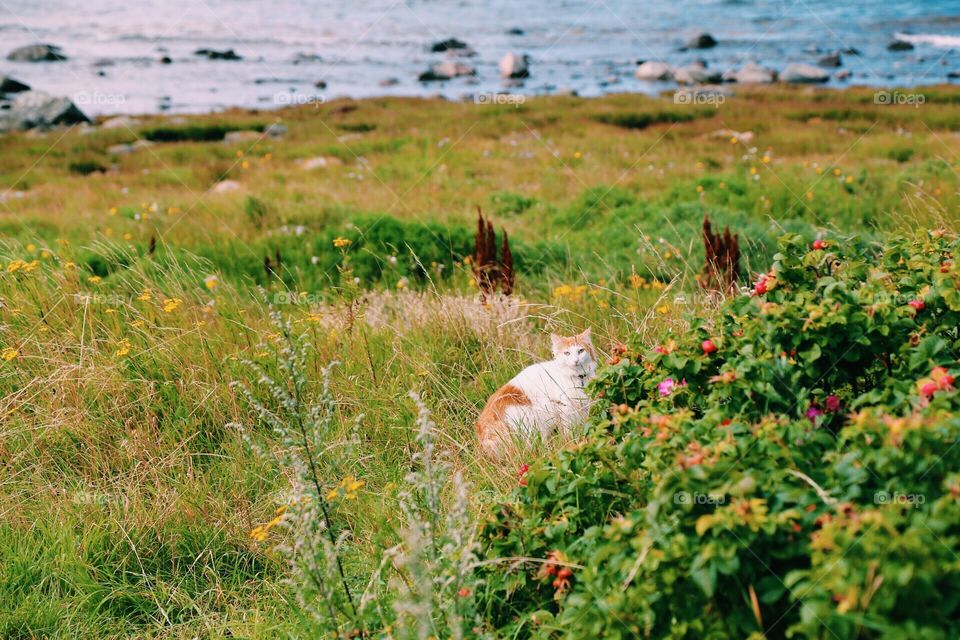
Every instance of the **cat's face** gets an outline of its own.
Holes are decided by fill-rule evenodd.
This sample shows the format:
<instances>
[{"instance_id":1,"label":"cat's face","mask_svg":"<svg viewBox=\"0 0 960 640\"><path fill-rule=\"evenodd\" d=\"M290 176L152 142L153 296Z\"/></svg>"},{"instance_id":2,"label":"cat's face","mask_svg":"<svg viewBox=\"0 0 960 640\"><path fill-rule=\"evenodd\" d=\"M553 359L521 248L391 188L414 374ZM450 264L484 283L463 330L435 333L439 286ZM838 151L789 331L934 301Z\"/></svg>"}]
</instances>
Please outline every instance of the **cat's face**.
<instances>
[{"instance_id":1,"label":"cat's face","mask_svg":"<svg viewBox=\"0 0 960 640\"><path fill-rule=\"evenodd\" d=\"M590 372L595 362L593 345L591 339L591 331L589 328L580 334L568 337L551 334L552 348L555 361L568 367L586 373Z\"/></svg>"}]
</instances>

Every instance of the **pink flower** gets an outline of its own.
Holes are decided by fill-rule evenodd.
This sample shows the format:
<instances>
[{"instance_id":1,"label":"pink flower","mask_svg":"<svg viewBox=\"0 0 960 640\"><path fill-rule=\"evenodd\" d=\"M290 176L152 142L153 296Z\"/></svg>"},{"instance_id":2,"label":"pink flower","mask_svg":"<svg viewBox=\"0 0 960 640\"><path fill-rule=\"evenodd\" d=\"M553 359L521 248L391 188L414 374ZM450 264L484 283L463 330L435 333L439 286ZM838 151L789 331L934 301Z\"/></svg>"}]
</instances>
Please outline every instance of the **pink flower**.
<instances>
[{"instance_id":1,"label":"pink flower","mask_svg":"<svg viewBox=\"0 0 960 640\"><path fill-rule=\"evenodd\" d=\"M658 384L658 390L661 396L664 397L671 395L676 384L672 378L667 378Z\"/></svg>"},{"instance_id":2,"label":"pink flower","mask_svg":"<svg viewBox=\"0 0 960 640\"><path fill-rule=\"evenodd\" d=\"M831 413L835 413L840 410L841 404L840 400L837 396L833 395L829 395L825 400L825 405L826 411Z\"/></svg>"},{"instance_id":3,"label":"pink flower","mask_svg":"<svg viewBox=\"0 0 960 640\"><path fill-rule=\"evenodd\" d=\"M754 287L754 295L762 295L768 292L767 282L768 276L764 273L758 280Z\"/></svg>"},{"instance_id":4,"label":"pink flower","mask_svg":"<svg viewBox=\"0 0 960 640\"><path fill-rule=\"evenodd\" d=\"M811 422L815 422L816 418L824 414L824 411L815 405L811 405L805 414L807 418L811 420Z\"/></svg>"}]
</instances>

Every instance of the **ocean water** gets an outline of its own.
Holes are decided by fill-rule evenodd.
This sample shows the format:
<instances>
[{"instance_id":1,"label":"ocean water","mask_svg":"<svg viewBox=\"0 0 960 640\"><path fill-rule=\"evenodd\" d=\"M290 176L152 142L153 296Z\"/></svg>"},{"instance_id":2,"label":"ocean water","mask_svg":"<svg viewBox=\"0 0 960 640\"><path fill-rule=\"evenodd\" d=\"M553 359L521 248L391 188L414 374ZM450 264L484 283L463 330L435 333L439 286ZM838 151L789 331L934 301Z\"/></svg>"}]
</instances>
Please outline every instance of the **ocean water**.
<instances>
[{"instance_id":1,"label":"ocean water","mask_svg":"<svg viewBox=\"0 0 960 640\"><path fill-rule=\"evenodd\" d=\"M639 81L632 76L638 61L655 59L683 65L699 58L718 70L734 69L751 60L779 70L791 62L814 63L827 52L856 49L860 55L844 54L842 66L853 74L847 81L831 80L830 85L912 86L948 82L947 72L960 71L960 0L931 1L879 0L705 0L636 1L616 0L345 0L339 1L275 0L0 0L0 75L10 75L44 91L71 96L88 114L175 112L204 112L232 107L269 108L349 96L441 94L452 99L501 91L533 95L573 89L583 96L615 92L661 92L671 84ZM445 57L429 51L432 42L451 37L465 41L477 54L463 61L476 68L477 76L438 83L419 83L417 75ZM5 59L10 49L39 41L61 46L70 60L60 63L16 63ZM498 74L498 60L509 51L530 55L530 77L519 85L506 86ZM720 43L709 50L680 51L685 40L700 31L709 31ZM212 61L193 54L197 48L234 49L242 61ZM911 52L888 52L885 46L898 35L916 45ZM160 64L163 55L172 59L172 64Z\"/></svg>"}]
</instances>

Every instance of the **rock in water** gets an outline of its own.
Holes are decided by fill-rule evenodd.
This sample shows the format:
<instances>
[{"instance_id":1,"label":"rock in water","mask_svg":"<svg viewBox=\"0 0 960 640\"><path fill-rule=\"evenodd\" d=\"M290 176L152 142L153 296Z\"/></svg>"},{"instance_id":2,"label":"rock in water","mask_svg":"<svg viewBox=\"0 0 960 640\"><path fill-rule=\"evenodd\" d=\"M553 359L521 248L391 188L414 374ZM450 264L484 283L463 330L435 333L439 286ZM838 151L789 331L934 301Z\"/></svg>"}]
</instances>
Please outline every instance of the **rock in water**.
<instances>
[{"instance_id":1,"label":"rock in water","mask_svg":"<svg viewBox=\"0 0 960 640\"><path fill-rule=\"evenodd\" d=\"M234 49L230 49L223 51L203 48L195 51L195 55L204 56L212 60L226 60L235 61L242 60L242 57L235 53Z\"/></svg>"},{"instance_id":2,"label":"rock in water","mask_svg":"<svg viewBox=\"0 0 960 640\"><path fill-rule=\"evenodd\" d=\"M889 44L888 43L887 49L890 51L908 51L914 49L914 45L912 43L902 40L896 39Z\"/></svg>"},{"instance_id":3,"label":"rock in water","mask_svg":"<svg viewBox=\"0 0 960 640\"><path fill-rule=\"evenodd\" d=\"M17 48L8 55L8 60L24 62L36 62L59 61L67 60L67 57L58 46L47 44L35 44Z\"/></svg>"},{"instance_id":4,"label":"rock in water","mask_svg":"<svg viewBox=\"0 0 960 640\"><path fill-rule=\"evenodd\" d=\"M512 52L507 54L500 60L499 65L500 74L502 78L525 78L529 77L529 64L530 60L527 54L518 55Z\"/></svg>"},{"instance_id":5,"label":"rock in water","mask_svg":"<svg viewBox=\"0 0 960 640\"><path fill-rule=\"evenodd\" d=\"M822 69L811 65L796 63L790 63L780 75L780 80L784 82L793 83L820 83L827 82L830 77L829 73Z\"/></svg>"},{"instance_id":6,"label":"rock in water","mask_svg":"<svg viewBox=\"0 0 960 640\"><path fill-rule=\"evenodd\" d=\"M715 47L718 43L716 39L711 34L704 32L702 32L689 40L686 45L686 49L706 49Z\"/></svg>"},{"instance_id":7,"label":"rock in water","mask_svg":"<svg viewBox=\"0 0 960 640\"><path fill-rule=\"evenodd\" d=\"M442 63L434 65L428 70L420 74L418 78L420 82L441 81L449 80L455 77L468 76L472 76L476 75L476 70L468 65L449 60Z\"/></svg>"},{"instance_id":8,"label":"rock in water","mask_svg":"<svg viewBox=\"0 0 960 640\"><path fill-rule=\"evenodd\" d=\"M10 77L6 76L0 76L0 94L7 94L18 93L31 90L29 86Z\"/></svg>"},{"instance_id":9,"label":"rock in water","mask_svg":"<svg viewBox=\"0 0 960 640\"><path fill-rule=\"evenodd\" d=\"M445 40L436 42L432 44L431 49L432 52L442 52L459 49L468 49L468 44L455 38L450 38Z\"/></svg>"},{"instance_id":10,"label":"rock in water","mask_svg":"<svg viewBox=\"0 0 960 640\"><path fill-rule=\"evenodd\" d=\"M739 70L726 72L723 76L723 80L745 84L765 84L774 82L777 78L777 73L773 70L764 68L753 62L748 62L744 67Z\"/></svg>"},{"instance_id":11,"label":"rock in water","mask_svg":"<svg viewBox=\"0 0 960 640\"><path fill-rule=\"evenodd\" d=\"M664 62L652 61L648 61L639 65L635 72L635 78L642 80L665 81L672 79L674 75L670 66Z\"/></svg>"},{"instance_id":12,"label":"rock in water","mask_svg":"<svg viewBox=\"0 0 960 640\"><path fill-rule=\"evenodd\" d=\"M830 67L834 68L842 66L842 59L840 53L834 53L823 57L818 61L818 65L825 67Z\"/></svg>"},{"instance_id":13,"label":"rock in water","mask_svg":"<svg viewBox=\"0 0 960 640\"><path fill-rule=\"evenodd\" d=\"M686 85L703 84L711 84L720 82L723 76L718 72L708 70L705 64L701 62L694 63L674 70L674 76L677 83Z\"/></svg>"},{"instance_id":14,"label":"rock in water","mask_svg":"<svg viewBox=\"0 0 960 640\"><path fill-rule=\"evenodd\" d=\"M0 132L14 130L24 130L36 128L46 128L58 125L71 125L90 122L89 118L67 97L57 97L38 91L26 91L18 94L11 104L8 110L0 112Z\"/></svg>"}]
</instances>

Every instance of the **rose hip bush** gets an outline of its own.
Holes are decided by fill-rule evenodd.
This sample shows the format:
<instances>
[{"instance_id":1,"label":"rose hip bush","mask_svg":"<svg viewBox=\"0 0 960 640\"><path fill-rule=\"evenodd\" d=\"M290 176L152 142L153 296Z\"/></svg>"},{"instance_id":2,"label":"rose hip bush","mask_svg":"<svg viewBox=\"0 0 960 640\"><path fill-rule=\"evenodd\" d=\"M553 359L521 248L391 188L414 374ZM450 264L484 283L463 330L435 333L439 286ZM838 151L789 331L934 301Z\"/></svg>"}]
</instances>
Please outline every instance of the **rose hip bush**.
<instances>
[{"instance_id":1,"label":"rose hip bush","mask_svg":"<svg viewBox=\"0 0 960 640\"><path fill-rule=\"evenodd\" d=\"M960 371L960 271L953 258L960 242L950 234L930 232L858 250L823 238L812 246L793 236L785 237L769 271L747 292L726 303L717 319L692 318L690 332L651 348L628 347L616 363L601 369L592 389L598 400L588 435L550 459L530 464L512 498L496 507L483 525L484 604L487 623L505 637L704 638L960 638L960 420L954 378Z\"/></svg>"}]
</instances>

